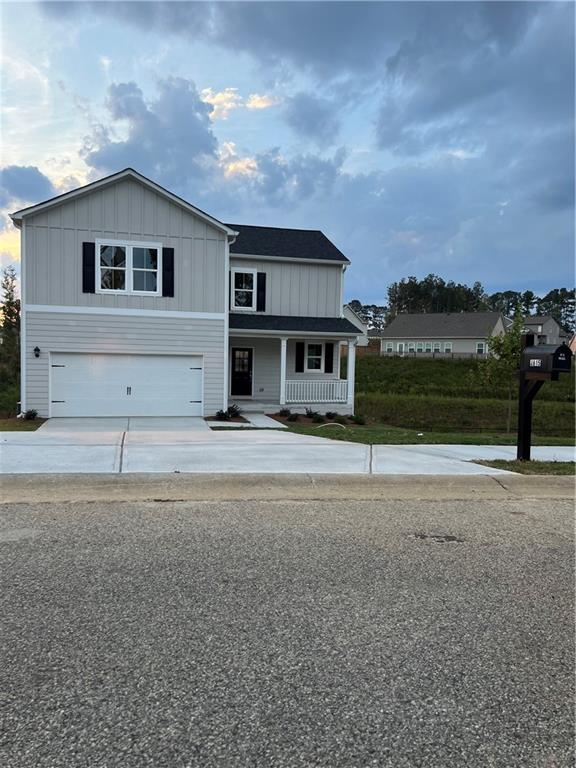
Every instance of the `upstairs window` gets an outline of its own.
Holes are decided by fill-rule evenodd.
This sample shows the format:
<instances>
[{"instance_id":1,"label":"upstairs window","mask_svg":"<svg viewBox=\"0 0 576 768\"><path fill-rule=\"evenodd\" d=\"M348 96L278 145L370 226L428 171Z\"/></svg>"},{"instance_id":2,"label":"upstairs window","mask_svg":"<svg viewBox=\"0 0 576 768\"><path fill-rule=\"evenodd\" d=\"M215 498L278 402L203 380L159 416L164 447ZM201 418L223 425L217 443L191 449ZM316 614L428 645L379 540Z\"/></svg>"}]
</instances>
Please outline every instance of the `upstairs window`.
<instances>
[{"instance_id":1,"label":"upstairs window","mask_svg":"<svg viewBox=\"0 0 576 768\"><path fill-rule=\"evenodd\" d=\"M256 270L232 270L232 309L239 310L256 311Z\"/></svg>"},{"instance_id":2,"label":"upstairs window","mask_svg":"<svg viewBox=\"0 0 576 768\"><path fill-rule=\"evenodd\" d=\"M98 240L96 244L96 293L111 293L145 295L156 296L161 295L161 246L157 244Z\"/></svg>"}]
</instances>

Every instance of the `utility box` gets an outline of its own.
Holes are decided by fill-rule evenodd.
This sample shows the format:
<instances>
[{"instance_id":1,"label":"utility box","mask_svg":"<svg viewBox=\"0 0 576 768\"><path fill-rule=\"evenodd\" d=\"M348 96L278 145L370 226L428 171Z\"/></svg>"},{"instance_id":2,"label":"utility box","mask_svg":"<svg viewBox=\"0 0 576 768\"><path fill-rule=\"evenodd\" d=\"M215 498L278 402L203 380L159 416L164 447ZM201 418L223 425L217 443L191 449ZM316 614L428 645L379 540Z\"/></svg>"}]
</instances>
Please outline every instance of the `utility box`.
<instances>
[{"instance_id":1,"label":"utility box","mask_svg":"<svg viewBox=\"0 0 576 768\"><path fill-rule=\"evenodd\" d=\"M541 373L552 374L567 373L571 371L572 352L566 344L560 345L535 345L527 346L523 349L521 358L520 371L526 373Z\"/></svg>"}]
</instances>

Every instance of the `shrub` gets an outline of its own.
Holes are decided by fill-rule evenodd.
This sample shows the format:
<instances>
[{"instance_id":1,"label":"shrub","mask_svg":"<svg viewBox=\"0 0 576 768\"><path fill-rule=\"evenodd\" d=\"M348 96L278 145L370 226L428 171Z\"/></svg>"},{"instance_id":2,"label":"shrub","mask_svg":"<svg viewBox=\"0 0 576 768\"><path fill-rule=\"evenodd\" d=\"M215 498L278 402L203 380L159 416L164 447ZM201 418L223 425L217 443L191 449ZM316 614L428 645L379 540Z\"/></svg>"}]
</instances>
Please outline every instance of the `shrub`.
<instances>
[{"instance_id":1,"label":"shrub","mask_svg":"<svg viewBox=\"0 0 576 768\"><path fill-rule=\"evenodd\" d=\"M282 408L281 410L280 408L279 414L281 417L286 418L290 417L291 413L290 409L288 408Z\"/></svg>"},{"instance_id":2,"label":"shrub","mask_svg":"<svg viewBox=\"0 0 576 768\"><path fill-rule=\"evenodd\" d=\"M305 410L306 416L309 418L313 419L316 414L317 416L317 411L316 411L311 408L307 407Z\"/></svg>"},{"instance_id":3,"label":"shrub","mask_svg":"<svg viewBox=\"0 0 576 768\"><path fill-rule=\"evenodd\" d=\"M318 413L314 413L312 417L312 421L315 423L325 423L325 417Z\"/></svg>"},{"instance_id":4,"label":"shrub","mask_svg":"<svg viewBox=\"0 0 576 768\"><path fill-rule=\"evenodd\" d=\"M338 415L338 413L336 412L326 412L326 418L330 420L335 420Z\"/></svg>"},{"instance_id":5,"label":"shrub","mask_svg":"<svg viewBox=\"0 0 576 768\"><path fill-rule=\"evenodd\" d=\"M18 404L20 397L19 387L14 384L10 384L0 389L0 416L5 417L11 417L16 416L18 409Z\"/></svg>"},{"instance_id":6,"label":"shrub","mask_svg":"<svg viewBox=\"0 0 576 768\"><path fill-rule=\"evenodd\" d=\"M349 417L352 422L358 425L364 425L366 424L366 420L363 416L359 415L352 415Z\"/></svg>"},{"instance_id":7,"label":"shrub","mask_svg":"<svg viewBox=\"0 0 576 768\"><path fill-rule=\"evenodd\" d=\"M229 421L231 418L230 413L226 410L218 410L215 415L217 420L222 421Z\"/></svg>"},{"instance_id":8,"label":"shrub","mask_svg":"<svg viewBox=\"0 0 576 768\"><path fill-rule=\"evenodd\" d=\"M227 411L229 415L231 418L238 417L242 414L242 410L237 404L233 404L228 407Z\"/></svg>"},{"instance_id":9,"label":"shrub","mask_svg":"<svg viewBox=\"0 0 576 768\"><path fill-rule=\"evenodd\" d=\"M345 416L341 415L337 415L334 419L334 422L342 425L346 425L347 424L347 420Z\"/></svg>"},{"instance_id":10,"label":"shrub","mask_svg":"<svg viewBox=\"0 0 576 768\"><path fill-rule=\"evenodd\" d=\"M38 417L38 413L37 410L33 409L29 409L24 412L23 418L26 420L34 420Z\"/></svg>"},{"instance_id":11,"label":"shrub","mask_svg":"<svg viewBox=\"0 0 576 768\"><path fill-rule=\"evenodd\" d=\"M290 413L290 414L287 418L288 421L291 422L295 422L298 420L299 416L297 413Z\"/></svg>"}]
</instances>

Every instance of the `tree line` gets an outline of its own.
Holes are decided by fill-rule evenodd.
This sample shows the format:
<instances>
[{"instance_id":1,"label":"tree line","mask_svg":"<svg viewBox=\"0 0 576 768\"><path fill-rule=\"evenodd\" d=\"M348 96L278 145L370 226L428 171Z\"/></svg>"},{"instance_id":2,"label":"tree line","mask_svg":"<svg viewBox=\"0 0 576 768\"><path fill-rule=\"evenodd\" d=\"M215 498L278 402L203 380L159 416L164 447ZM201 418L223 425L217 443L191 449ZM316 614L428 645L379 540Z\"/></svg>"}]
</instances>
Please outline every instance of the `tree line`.
<instances>
[{"instance_id":1,"label":"tree line","mask_svg":"<svg viewBox=\"0 0 576 768\"><path fill-rule=\"evenodd\" d=\"M412 275L388 286L386 305L364 304L356 298L348 304L370 327L380 330L397 315L403 313L430 313L496 311L510 317L520 314L526 316L535 314L552 316L568 332L575 330L576 289L556 288L551 290L543 296L538 296L532 291L506 291L487 294L480 282L475 282L471 287L465 284L447 281L433 273L420 280Z\"/></svg>"}]
</instances>

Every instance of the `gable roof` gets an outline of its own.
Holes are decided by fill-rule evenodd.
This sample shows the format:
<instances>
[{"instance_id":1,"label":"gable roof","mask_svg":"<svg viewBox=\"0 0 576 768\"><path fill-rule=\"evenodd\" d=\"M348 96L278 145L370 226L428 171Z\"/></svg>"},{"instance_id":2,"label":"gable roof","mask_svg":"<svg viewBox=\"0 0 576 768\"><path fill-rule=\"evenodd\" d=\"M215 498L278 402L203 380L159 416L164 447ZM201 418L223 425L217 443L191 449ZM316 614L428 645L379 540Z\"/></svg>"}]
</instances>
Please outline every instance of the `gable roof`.
<instances>
[{"instance_id":1,"label":"gable roof","mask_svg":"<svg viewBox=\"0 0 576 768\"><path fill-rule=\"evenodd\" d=\"M382 332L382 338L416 338L422 339L479 338L485 338L490 335L501 316L499 312L463 312L459 313L434 313L398 314Z\"/></svg>"},{"instance_id":2,"label":"gable roof","mask_svg":"<svg viewBox=\"0 0 576 768\"><path fill-rule=\"evenodd\" d=\"M275 257L285 259L333 261L345 264L351 263L341 252L321 231L234 224L226 224L231 229L238 232L238 237L230 248L230 255L257 256Z\"/></svg>"},{"instance_id":3,"label":"gable roof","mask_svg":"<svg viewBox=\"0 0 576 768\"><path fill-rule=\"evenodd\" d=\"M54 197L42 202L25 208L10 214L11 219L18 228L21 224L22 219L51 207L91 192L119 181L126 178L132 178L158 194L166 198L220 230L224 232L230 237L234 237L237 233L225 224L149 179L131 168L126 168L118 172L91 183Z\"/></svg>"},{"instance_id":4,"label":"gable roof","mask_svg":"<svg viewBox=\"0 0 576 768\"><path fill-rule=\"evenodd\" d=\"M559 325L555 318L551 316L541 315L529 315L524 317L524 323L528 325L531 324L542 324L548 321L552 321Z\"/></svg>"}]
</instances>

